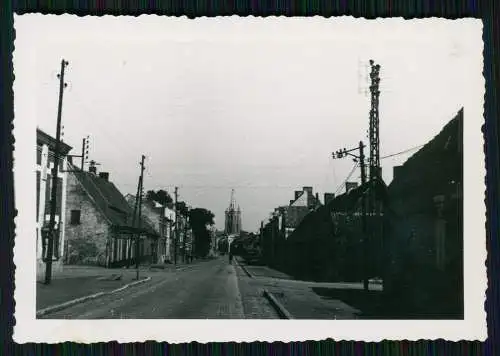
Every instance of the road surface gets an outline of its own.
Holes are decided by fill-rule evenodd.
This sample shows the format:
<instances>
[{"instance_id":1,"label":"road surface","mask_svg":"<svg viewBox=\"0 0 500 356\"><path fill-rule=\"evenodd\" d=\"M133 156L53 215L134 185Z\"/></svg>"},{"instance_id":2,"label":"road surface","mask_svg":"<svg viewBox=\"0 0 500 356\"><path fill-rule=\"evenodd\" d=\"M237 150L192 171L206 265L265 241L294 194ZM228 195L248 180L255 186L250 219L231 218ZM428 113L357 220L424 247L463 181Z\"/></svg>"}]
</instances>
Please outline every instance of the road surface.
<instances>
[{"instance_id":1,"label":"road surface","mask_svg":"<svg viewBox=\"0 0 500 356\"><path fill-rule=\"evenodd\" d=\"M262 291L249 284L248 278L239 266L229 265L227 257L213 260L198 262L181 271L169 271L147 272L153 278L150 282L129 288L121 292L109 295L64 309L45 316L42 318L59 319L106 319L117 318L152 319L270 319L279 317L271 305L262 295Z\"/></svg>"}]
</instances>

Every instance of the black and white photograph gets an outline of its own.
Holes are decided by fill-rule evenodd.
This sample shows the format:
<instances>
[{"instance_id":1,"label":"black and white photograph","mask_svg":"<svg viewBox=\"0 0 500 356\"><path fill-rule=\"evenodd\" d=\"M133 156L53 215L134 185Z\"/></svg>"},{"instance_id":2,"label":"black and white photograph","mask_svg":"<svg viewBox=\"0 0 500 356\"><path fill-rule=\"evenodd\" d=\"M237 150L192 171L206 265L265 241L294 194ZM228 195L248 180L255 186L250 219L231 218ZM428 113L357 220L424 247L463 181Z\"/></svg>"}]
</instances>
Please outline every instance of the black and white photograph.
<instances>
[{"instance_id":1,"label":"black and white photograph","mask_svg":"<svg viewBox=\"0 0 500 356\"><path fill-rule=\"evenodd\" d=\"M16 206L15 280L16 318L14 337L25 342L95 341L220 341L347 339L485 339L486 331L484 305L486 285L485 175L482 131L484 91L482 25L480 20L369 20L349 18L206 18L194 20L156 16L83 17L32 14L15 16L16 37L13 58L15 78L14 163Z\"/></svg>"}]
</instances>

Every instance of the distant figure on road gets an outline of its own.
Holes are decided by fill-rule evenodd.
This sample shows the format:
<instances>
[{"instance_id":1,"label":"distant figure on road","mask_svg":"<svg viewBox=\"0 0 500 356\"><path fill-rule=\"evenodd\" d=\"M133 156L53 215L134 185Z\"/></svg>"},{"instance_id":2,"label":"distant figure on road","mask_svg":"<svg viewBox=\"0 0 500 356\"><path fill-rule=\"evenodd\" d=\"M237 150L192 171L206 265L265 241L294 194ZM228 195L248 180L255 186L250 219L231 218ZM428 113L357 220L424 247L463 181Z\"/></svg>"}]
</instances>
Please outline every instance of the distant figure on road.
<instances>
[{"instance_id":1,"label":"distant figure on road","mask_svg":"<svg viewBox=\"0 0 500 356\"><path fill-rule=\"evenodd\" d=\"M233 255L230 251L229 253L229 263L231 264L232 263Z\"/></svg>"}]
</instances>

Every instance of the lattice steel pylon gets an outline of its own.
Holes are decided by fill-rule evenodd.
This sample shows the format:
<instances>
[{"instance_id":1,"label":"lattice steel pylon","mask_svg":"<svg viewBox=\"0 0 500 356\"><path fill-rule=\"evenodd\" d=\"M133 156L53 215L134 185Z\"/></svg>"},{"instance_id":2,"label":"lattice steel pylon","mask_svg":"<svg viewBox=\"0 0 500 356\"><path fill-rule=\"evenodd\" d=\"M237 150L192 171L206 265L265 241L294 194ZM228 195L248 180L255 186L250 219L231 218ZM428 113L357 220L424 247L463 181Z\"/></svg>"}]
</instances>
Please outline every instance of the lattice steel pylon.
<instances>
[{"instance_id":1,"label":"lattice steel pylon","mask_svg":"<svg viewBox=\"0 0 500 356\"><path fill-rule=\"evenodd\" d=\"M371 71L370 74L371 83L370 87L371 99L371 103L369 127L369 143L370 147L369 168L370 181L372 181L380 175L380 157L379 150L380 146L379 131L379 97L380 93L379 89L380 77L380 64L375 64L373 60L370 60Z\"/></svg>"},{"instance_id":2,"label":"lattice steel pylon","mask_svg":"<svg viewBox=\"0 0 500 356\"><path fill-rule=\"evenodd\" d=\"M377 251L375 254L368 253L368 249L365 253L365 263L368 269L377 274L383 273L384 269L383 254L384 256L383 229L383 225L380 220L382 207L378 200L376 186L381 179L380 158L379 149L380 151L379 122L379 98L380 92L379 88L380 80L380 64L375 64L373 60L370 60L371 71L370 76L371 82L370 86L371 100L369 127L369 144L370 148L369 167L369 179L371 187L369 192L368 207L368 212L370 217L368 242L365 248ZM364 283L364 289L369 290L366 280Z\"/></svg>"}]
</instances>

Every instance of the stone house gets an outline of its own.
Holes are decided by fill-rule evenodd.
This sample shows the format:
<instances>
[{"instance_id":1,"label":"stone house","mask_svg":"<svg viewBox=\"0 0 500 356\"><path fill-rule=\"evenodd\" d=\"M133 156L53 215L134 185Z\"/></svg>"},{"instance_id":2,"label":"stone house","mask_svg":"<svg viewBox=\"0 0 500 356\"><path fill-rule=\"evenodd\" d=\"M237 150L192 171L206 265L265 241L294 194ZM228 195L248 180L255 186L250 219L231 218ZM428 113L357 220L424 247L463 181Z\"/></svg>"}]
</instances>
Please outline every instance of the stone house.
<instances>
[{"instance_id":1,"label":"stone house","mask_svg":"<svg viewBox=\"0 0 500 356\"><path fill-rule=\"evenodd\" d=\"M65 263L70 264L88 264L109 267L121 267L135 262L137 257L140 261L150 261L152 255L150 239L158 239L158 232L146 221L142 218L140 229L134 218L133 212L123 195L109 179L109 173L105 172L97 173L95 165L91 165L88 171L83 171L72 166L72 170L68 175L68 180L66 189L67 199L66 218L68 222L65 229L66 237L65 250L66 254ZM136 236L139 236L139 243L136 247Z\"/></svg>"},{"instance_id":2,"label":"stone house","mask_svg":"<svg viewBox=\"0 0 500 356\"><path fill-rule=\"evenodd\" d=\"M47 238L48 226L50 219L50 210L52 179L52 170L54 166L55 149L56 139L39 129L37 129L36 164L36 239L37 276L40 277L44 272L45 260L47 256ZM64 256L64 249L66 217L64 213L66 210L66 203L67 167L67 155L72 148L61 141L60 150L60 163L58 169L58 177L55 220L56 222L56 238L54 242L52 270L54 274L58 273L62 269L63 265L62 260Z\"/></svg>"}]
</instances>

